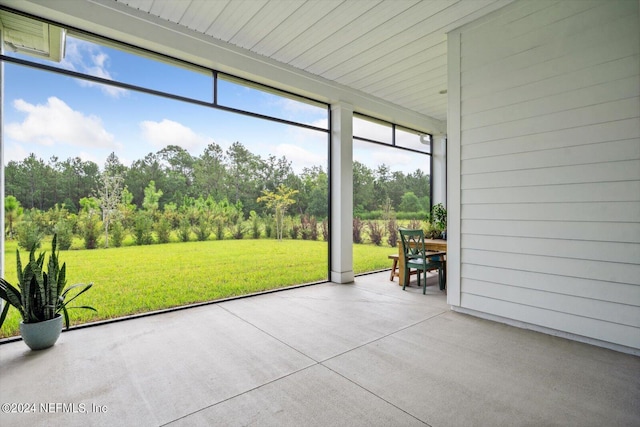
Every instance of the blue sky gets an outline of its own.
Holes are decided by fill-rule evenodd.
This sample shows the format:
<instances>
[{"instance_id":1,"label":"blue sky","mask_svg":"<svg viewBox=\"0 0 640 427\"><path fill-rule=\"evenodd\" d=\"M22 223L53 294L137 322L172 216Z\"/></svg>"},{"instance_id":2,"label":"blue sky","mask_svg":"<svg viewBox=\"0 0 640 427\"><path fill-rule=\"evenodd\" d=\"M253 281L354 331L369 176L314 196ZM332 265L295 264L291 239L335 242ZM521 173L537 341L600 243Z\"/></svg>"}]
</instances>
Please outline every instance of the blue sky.
<instances>
[{"instance_id":1,"label":"blue sky","mask_svg":"<svg viewBox=\"0 0 640 427\"><path fill-rule=\"evenodd\" d=\"M134 161L171 144L180 145L197 157L210 142L216 142L225 150L232 142L239 141L252 152L265 158L269 155L284 156L293 162L294 169L299 172L305 167L318 165L327 168L327 133L312 131L128 90L112 87L13 64L5 63L4 126L5 162L24 159L31 152L46 161L54 155L63 160L76 156L96 162L101 168L109 153L114 152L127 167ZM55 66L206 101L212 101L212 78L208 74L68 37L65 58ZM317 107L227 82L219 82L218 101L226 105L327 128L326 109ZM415 157L406 152L355 142L353 158L374 167L384 162L394 170L415 171ZM376 127L366 130L367 123L358 123L353 126L368 136L377 132Z\"/></svg>"}]
</instances>

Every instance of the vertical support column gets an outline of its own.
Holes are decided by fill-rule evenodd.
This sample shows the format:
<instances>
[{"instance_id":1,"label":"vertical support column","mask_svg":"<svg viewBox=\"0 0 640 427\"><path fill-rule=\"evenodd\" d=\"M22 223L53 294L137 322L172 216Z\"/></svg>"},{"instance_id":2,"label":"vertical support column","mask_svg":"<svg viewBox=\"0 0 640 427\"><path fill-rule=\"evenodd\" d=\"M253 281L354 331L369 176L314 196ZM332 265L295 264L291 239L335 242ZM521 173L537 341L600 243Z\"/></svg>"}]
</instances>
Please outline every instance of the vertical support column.
<instances>
[{"instance_id":1,"label":"vertical support column","mask_svg":"<svg viewBox=\"0 0 640 427\"><path fill-rule=\"evenodd\" d=\"M3 133L4 126L3 119L4 113L3 109L4 105L4 81L5 75L4 62L0 62L0 212L3 212L0 216L0 228L2 231L2 235L0 238L0 277L5 277L5 266L4 262L5 244L5 217L4 212L5 208L4 204L5 194L5 189L4 144ZM4 43L2 30L0 30L0 53L4 54ZM0 303L0 311L3 307Z\"/></svg>"},{"instance_id":2,"label":"vertical support column","mask_svg":"<svg viewBox=\"0 0 640 427\"><path fill-rule=\"evenodd\" d=\"M447 195L446 191L447 179L447 169L446 165L447 159L446 147L447 143L447 139L446 135L441 134L437 135L433 135L432 148L433 171L431 171L432 187L433 190L432 199L433 206L441 202L446 208L447 204Z\"/></svg>"},{"instance_id":3,"label":"vertical support column","mask_svg":"<svg viewBox=\"0 0 640 427\"><path fill-rule=\"evenodd\" d=\"M335 283L350 283L354 281L353 262L352 231L353 205L353 133L352 129L353 113L353 107L346 104L336 104L331 106L331 193L331 239L330 280Z\"/></svg>"},{"instance_id":4,"label":"vertical support column","mask_svg":"<svg viewBox=\"0 0 640 427\"><path fill-rule=\"evenodd\" d=\"M447 303L453 306L461 306L461 207L461 74L461 35L459 29L447 34L448 50L447 56L448 78L448 97L447 130L448 145L447 156L447 169L448 173L447 186Z\"/></svg>"}]
</instances>

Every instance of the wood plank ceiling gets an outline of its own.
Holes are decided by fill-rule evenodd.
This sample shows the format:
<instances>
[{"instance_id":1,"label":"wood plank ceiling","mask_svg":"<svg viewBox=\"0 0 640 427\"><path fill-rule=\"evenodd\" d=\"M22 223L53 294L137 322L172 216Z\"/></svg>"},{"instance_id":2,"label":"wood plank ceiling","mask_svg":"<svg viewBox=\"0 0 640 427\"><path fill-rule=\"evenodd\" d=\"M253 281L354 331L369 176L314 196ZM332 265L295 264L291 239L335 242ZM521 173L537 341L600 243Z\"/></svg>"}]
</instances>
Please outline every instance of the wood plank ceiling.
<instances>
[{"instance_id":1,"label":"wood plank ceiling","mask_svg":"<svg viewBox=\"0 0 640 427\"><path fill-rule=\"evenodd\" d=\"M446 32L506 5L513 0L116 0L117 2L165 20L307 72L383 99L390 102L440 120L446 120L447 96L441 92L447 89Z\"/></svg>"}]
</instances>

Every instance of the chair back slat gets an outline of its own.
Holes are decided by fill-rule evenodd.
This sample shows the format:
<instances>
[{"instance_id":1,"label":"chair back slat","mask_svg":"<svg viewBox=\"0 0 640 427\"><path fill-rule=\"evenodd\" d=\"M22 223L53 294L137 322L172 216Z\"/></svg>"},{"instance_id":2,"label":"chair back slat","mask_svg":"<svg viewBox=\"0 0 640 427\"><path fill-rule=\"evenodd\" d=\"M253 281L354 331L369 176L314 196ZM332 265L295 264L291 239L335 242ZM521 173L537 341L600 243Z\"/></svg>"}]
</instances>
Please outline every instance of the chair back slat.
<instances>
[{"instance_id":1,"label":"chair back slat","mask_svg":"<svg viewBox=\"0 0 640 427\"><path fill-rule=\"evenodd\" d=\"M407 259L413 258L424 255L425 251L424 232L420 229L399 229L400 234L404 253Z\"/></svg>"}]
</instances>

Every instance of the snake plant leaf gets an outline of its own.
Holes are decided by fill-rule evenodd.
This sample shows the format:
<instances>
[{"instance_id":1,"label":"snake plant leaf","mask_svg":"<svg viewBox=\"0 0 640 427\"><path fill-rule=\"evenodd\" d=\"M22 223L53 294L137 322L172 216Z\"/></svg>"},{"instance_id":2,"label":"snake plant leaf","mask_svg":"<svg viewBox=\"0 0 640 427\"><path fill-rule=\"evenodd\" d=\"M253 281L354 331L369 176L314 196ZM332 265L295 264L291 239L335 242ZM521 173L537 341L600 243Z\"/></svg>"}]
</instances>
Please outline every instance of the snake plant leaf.
<instances>
[{"instance_id":1,"label":"snake plant leaf","mask_svg":"<svg viewBox=\"0 0 640 427\"><path fill-rule=\"evenodd\" d=\"M90 289L93 285L93 283L88 283L90 284L75 284L71 286L68 287L60 296L61 300L65 300L68 293L72 290L78 288L83 287L82 289L71 298L70 299L65 301L63 305L65 309L67 305L78 297L82 294Z\"/></svg>"},{"instance_id":2,"label":"snake plant leaf","mask_svg":"<svg viewBox=\"0 0 640 427\"><path fill-rule=\"evenodd\" d=\"M57 291L58 295L62 294L64 289L66 285L66 263L63 263L63 264L58 274Z\"/></svg>"},{"instance_id":3,"label":"snake plant leaf","mask_svg":"<svg viewBox=\"0 0 640 427\"><path fill-rule=\"evenodd\" d=\"M2 315L0 315L0 327L1 327L6 317L9 307L12 306L18 310L22 318L24 319L25 315L21 299L20 291L8 282L1 278L0 279L0 298L6 301L3 310Z\"/></svg>"},{"instance_id":4,"label":"snake plant leaf","mask_svg":"<svg viewBox=\"0 0 640 427\"><path fill-rule=\"evenodd\" d=\"M11 304L4 304L4 306L2 312L1 314L0 312L0 328L1 328L7 315L10 305Z\"/></svg>"},{"instance_id":5,"label":"snake plant leaf","mask_svg":"<svg viewBox=\"0 0 640 427\"><path fill-rule=\"evenodd\" d=\"M20 257L20 253L18 249L16 249L17 267L17 274L18 284L23 283L23 272L22 265Z\"/></svg>"}]
</instances>

